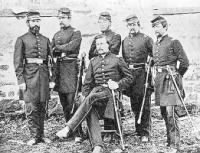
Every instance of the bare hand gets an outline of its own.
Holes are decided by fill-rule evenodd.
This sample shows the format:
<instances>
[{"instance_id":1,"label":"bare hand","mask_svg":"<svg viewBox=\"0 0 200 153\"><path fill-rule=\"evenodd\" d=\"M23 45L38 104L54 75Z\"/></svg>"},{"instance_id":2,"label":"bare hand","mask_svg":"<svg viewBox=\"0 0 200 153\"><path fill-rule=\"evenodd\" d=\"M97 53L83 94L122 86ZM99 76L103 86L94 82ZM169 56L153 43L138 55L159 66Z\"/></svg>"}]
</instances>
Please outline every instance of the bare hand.
<instances>
[{"instance_id":1,"label":"bare hand","mask_svg":"<svg viewBox=\"0 0 200 153\"><path fill-rule=\"evenodd\" d=\"M49 84L49 88L52 89L54 88L55 84L54 82L50 82Z\"/></svg>"},{"instance_id":2,"label":"bare hand","mask_svg":"<svg viewBox=\"0 0 200 153\"><path fill-rule=\"evenodd\" d=\"M24 90L26 89L26 85L27 84L23 83L19 85L19 89Z\"/></svg>"},{"instance_id":3,"label":"bare hand","mask_svg":"<svg viewBox=\"0 0 200 153\"><path fill-rule=\"evenodd\" d=\"M111 90L115 90L115 89L119 88L119 86L117 82L111 80L111 79L108 81L108 85Z\"/></svg>"}]
</instances>

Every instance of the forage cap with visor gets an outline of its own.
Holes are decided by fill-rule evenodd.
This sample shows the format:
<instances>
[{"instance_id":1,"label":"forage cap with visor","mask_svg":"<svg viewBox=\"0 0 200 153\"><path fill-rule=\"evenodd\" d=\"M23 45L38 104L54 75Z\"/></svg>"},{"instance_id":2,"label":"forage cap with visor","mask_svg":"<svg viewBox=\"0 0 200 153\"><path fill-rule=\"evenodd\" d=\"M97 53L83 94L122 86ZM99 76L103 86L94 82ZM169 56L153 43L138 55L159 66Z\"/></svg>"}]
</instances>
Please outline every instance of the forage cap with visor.
<instances>
[{"instance_id":1,"label":"forage cap with visor","mask_svg":"<svg viewBox=\"0 0 200 153\"><path fill-rule=\"evenodd\" d=\"M101 12L99 16L99 21L101 19L110 21L111 23L111 16L109 12Z\"/></svg>"},{"instance_id":2,"label":"forage cap with visor","mask_svg":"<svg viewBox=\"0 0 200 153\"><path fill-rule=\"evenodd\" d=\"M60 8L58 11L58 16L68 16L66 17L71 18L71 10L69 8L63 7L64 8Z\"/></svg>"},{"instance_id":3,"label":"forage cap with visor","mask_svg":"<svg viewBox=\"0 0 200 153\"><path fill-rule=\"evenodd\" d=\"M40 13L39 12L34 10L30 10L29 12L28 10L26 17L27 15L27 21L34 20L41 20L40 17Z\"/></svg>"},{"instance_id":4,"label":"forage cap with visor","mask_svg":"<svg viewBox=\"0 0 200 153\"><path fill-rule=\"evenodd\" d=\"M132 21L136 23L139 21L137 16L134 14L130 14L132 15L127 16L125 19L126 22L131 21Z\"/></svg>"},{"instance_id":5,"label":"forage cap with visor","mask_svg":"<svg viewBox=\"0 0 200 153\"><path fill-rule=\"evenodd\" d=\"M156 25L161 24L164 20L164 22L168 22L167 21L164 17L160 16L155 16L157 17L154 17L151 21L153 27Z\"/></svg>"}]
</instances>

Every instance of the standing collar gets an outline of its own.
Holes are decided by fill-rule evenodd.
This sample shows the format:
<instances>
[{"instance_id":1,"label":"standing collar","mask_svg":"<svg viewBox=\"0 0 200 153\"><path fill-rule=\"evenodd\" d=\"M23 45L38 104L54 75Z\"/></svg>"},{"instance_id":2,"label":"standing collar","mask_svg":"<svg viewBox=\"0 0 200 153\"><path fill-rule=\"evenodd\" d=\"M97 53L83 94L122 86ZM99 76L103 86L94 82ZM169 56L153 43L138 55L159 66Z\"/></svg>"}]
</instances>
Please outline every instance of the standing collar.
<instances>
[{"instance_id":1,"label":"standing collar","mask_svg":"<svg viewBox=\"0 0 200 153\"><path fill-rule=\"evenodd\" d=\"M99 57L105 58L107 56L111 54L111 52L109 51L104 54L102 55L99 55ZM104 56L105 57L103 57L103 56Z\"/></svg>"},{"instance_id":2,"label":"standing collar","mask_svg":"<svg viewBox=\"0 0 200 153\"><path fill-rule=\"evenodd\" d=\"M161 37L157 38L157 42L159 43L160 42L166 37L168 37L168 34L166 33Z\"/></svg>"},{"instance_id":3,"label":"standing collar","mask_svg":"<svg viewBox=\"0 0 200 153\"><path fill-rule=\"evenodd\" d=\"M137 33L129 33L129 37L131 38L136 36L141 33L140 32L139 30Z\"/></svg>"},{"instance_id":4,"label":"standing collar","mask_svg":"<svg viewBox=\"0 0 200 153\"><path fill-rule=\"evenodd\" d=\"M34 35L34 36L38 35L39 37L40 33L34 34L36 33L34 33L29 29L28 33Z\"/></svg>"},{"instance_id":5,"label":"standing collar","mask_svg":"<svg viewBox=\"0 0 200 153\"><path fill-rule=\"evenodd\" d=\"M62 26L61 30L66 30L72 27L71 26L71 25L63 27Z\"/></svg>"},{"instance_id":6,"label":"standing collar","mask_svg":"<svg viewBox=\"0 0 200 153\"><path fill-rule=\"evenodd\" d=\"M105 31L101 31L101 33L106 35L110 33L111 31L111 29L109 29Z\"/></svg>"}]
</instances>

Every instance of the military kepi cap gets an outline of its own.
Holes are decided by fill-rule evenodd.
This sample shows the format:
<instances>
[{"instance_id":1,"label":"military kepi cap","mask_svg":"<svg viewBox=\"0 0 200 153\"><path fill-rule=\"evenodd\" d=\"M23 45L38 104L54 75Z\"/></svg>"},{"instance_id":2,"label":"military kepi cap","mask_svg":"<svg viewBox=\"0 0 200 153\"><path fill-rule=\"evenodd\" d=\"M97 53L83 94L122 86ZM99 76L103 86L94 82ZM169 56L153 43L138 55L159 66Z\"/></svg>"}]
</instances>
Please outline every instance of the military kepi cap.
<instances>
[{"instance_id":1,"label":"military kepi cap","mask_svg":"<svg viewBox=\"0 0 200 153\"><path fill-rule=\"evenodd\" d=\"M126 23L127 22L133 20L134 22L138 22L138 17L134 14L132 14L128 16L125 18Z\"/></svg>"},{"instance_id":2,"label":"military kepi cap","mask_svg":"<svg viewBox=\"0 0 200 153\"><path fill-rule=\"evenodd\" d=\"M71 10L69 8L63 7L64 8L60 8L58 11L58 16L61 15L62 15L66 16L71 17Z\"/></svg>"},{"instance_id":3,"label":"military kepi cap","mask_svg":"<svg viewBox=\"0 0 200 153\"><path fill-rule=\"evenodd\" d=\"M27 12L27 21L34 20L40 20L40 13L39 12L34 10L31 10Z\"/></svg>"},{"instance_id":4,"label":"military kepi cap","mask_svg":"<svg viewBox=\"0 0 200 153\"><path fill-rule=\"evenodd\" d=\"M99 16L99 21L101 19L111 21L111 16L109 12L101 12Z\"/></svg>"},{"instance_id":5,"label":"military kepi cap","mask_svg":"<svg viewBox=\"0 0 200 153\"><path fill-rule=\"evenodd\" d=\"M162 23L163 21L167 22L165 18L161 16L158 16L154 17L151 21L152 24L154 25Z\"/></svg>"}]
</instances>

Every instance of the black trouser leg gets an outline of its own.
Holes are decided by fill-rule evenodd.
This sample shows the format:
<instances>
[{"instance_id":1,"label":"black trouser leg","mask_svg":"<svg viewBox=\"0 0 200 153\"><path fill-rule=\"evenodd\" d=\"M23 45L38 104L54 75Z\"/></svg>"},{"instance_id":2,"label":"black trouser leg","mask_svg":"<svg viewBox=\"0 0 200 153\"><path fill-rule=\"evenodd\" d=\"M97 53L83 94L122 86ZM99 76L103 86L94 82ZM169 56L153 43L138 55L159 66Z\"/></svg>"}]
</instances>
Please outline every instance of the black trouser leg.
<instances>
[{"instance_id":1,"label":"black trouser leg","mask_svg":"<svg viewBox=\"0 0 200 153\"><path fill-rule=\"evenodd\" d=\"M93 108L88 114L86 118L87 119L87 123L88 127L89 135L91 141L92 147L93 149L95 146L99 146L103 147L103 142L101 136L101 127L100 127L98 115L94 108Z\"/></svg>"},{"instance_id":2,"label":"black trouser leg","mask_svg":"<svg viewBox=\"0 0 200 153\"><path fill-rule=\"evenodd\" d=\"M59 93L61 104L63 108L64 116L67 123L69 121L73 114L71 114L72 108L73 106L75 93L70 93L62 94L64 93ZM74 133L74 136L77 136L82 137L82 129L81 124ZM74 108L74 112L75 112L77 108Z\"/></svg>"},{"instance_id":3,"label":"black trouser leg","mask_svg":"<svg viewBox=\"0 0 200 153\"><path fill-rule=\"evenodd\" d=\"M40 127L41 129L40 122L40 103L37 101L33 101L35 102L26 102L26 115L28 120L28 124L30 133L33 138L40 138L41 136L41 131Z\"/></svg>"},{"instance_id":4,"label":"black trouser leg","mask_svg":"<svg viewBox=\"0 0 200 153\"><path fill-rule=\"evenodd\" d=\"M45 111L46 103L47 102L40 102L40 136L41 138L44 137L44 124L46 109Z\"/></svg>"},{"instance_id":5,"label":"black trouser leg","mask_svg":"<svg viewBox=\"0 0 200 153\"><path fill-rule=\"evenodd\" d=\"M141 136L148 136L149 138L151 131L151 117L150 104L151 106L150 94L147 94L144 105L142 117L141 119L141 123L139 124L136 122L138 121L141 108L143 97L144 96L140 96L134 95L131 97L131 104L132 110L135 116L135 124L136 132Z\"/></svg>"},{"instance_id":6,"label":"black trouser leg","mask_svg":"<svg viewBox=\"0 0 200 153\"><path fill-rule=\"evenodd\" d=\"M72 114L70 114L71 110L72 110L73 104L75 93L59 93L60 101L63 108L64 116L64 117L67 123L70 118L71 118Z\"/></svg>"},{"instance_id":7,"label":"black trouser leg","mask_svg":"<svg viewBox=\"0 0 200 153\"><path fill-rule=\"evenodd\" d=\"M165 121L167 133L167 141L170 146L174 147L179 148L180 142L180 133L178 125L178 118L175 107L177 106L161 106L160 108L161 110L161 114L163 117Z\"/></svg>"}]
</instances>

